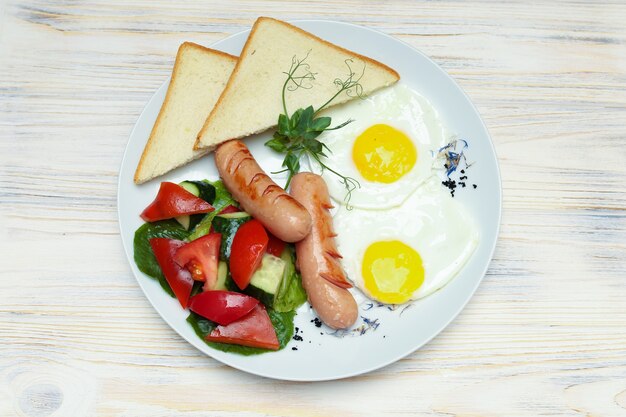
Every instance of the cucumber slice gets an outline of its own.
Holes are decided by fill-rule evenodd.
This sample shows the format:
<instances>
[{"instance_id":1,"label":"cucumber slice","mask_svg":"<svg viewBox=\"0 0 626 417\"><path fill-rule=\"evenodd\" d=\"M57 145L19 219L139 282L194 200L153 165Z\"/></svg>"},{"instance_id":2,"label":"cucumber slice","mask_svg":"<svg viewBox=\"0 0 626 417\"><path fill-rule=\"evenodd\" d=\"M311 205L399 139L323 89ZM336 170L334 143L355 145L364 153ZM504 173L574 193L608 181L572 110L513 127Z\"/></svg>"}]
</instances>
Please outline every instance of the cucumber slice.
<instances>
[{"instance_id":1,"label":"cucumber slice","mask_svg":"<svg viewBox=\"0 0 626 417\"><path fill-rule=\"evenodd\" d=\"M182 181L179 185L194 195L212 204L214 202L216 195L216 191L214 186L206 182L202 181Z\"/></svg>"},{"instance_id":2,"label":"cucumber slice","mask_svg":"<svg viewBox=\"0 0 626 417\"><path fill-rule=\"evenodd\" d=\"M181 215L183 216L179 216L175 217L175 219L181 226L187 230L189 230L190 226L190 216L188 215Z\"/></svg>"},{"instance_id":3,"label":"cucumber slice","mask_svg":"<svg viewBox=\"0 0 626 417\"><path fill-rule=\"evenodd\" d=\"M270 254L264 254L260 268L254 273L245 292L254 297L257 298L267 306L270 307L273 305L274 299L279 289L283 277L286 264L284 260Z\"/></svg>"},{"instance_id":4,"label":"cucumber slice","mask_svg":"<svg viewBox=\"0 0 626 417\"><path fill-rule=\"evenodd\" d=\"M275 295L277 292L281 282L285 266L285 261L282 259L268 253L264 254L260 268L254 273L250 281L250 285L262 290L270 294Z\"/></svg>"},{"instance_id":5,"label":"cucumber slice","mask_svg":"<svg viewBox=\"0 0 626 417\"><path fill-rule=\"evenodd\" d=\"M251 219L250 215L244 212L242 216L239 211L238 213L231 213L221 216L216 216L213 220L212 225L216 233L222 233L222 241L220 249L220 260L227 261L229 260L232 242L237 231L240 226ZM232 214L238 214L239 216L234 217L230 216Z\"/></svg>"},{"instance_id":6,"label":"cucumber slice","mask_svg":"<svg viewBox=\"0 0 626 417\"><path fill-rule=\"evenodd\" d=\"M200 190L196 184L194 182L190 181L184 181L178 184L180 186L195 196L198 197L200 196Z\"/></svg>"},{"instance_id":7,"label":"cucumber slice","mask_svg":"<svg viewBox=\"0 0 626 417\"><path fill-rule=\"evenodd\" d=\"M227 219L237 219L249 217L251 216L247 213L242 211L243 212L237 212L222 214L217 215L216 217L221 217Z\"/></svg>"},{"instance_id":8,"label":"cucumber slice","mask_svg":"<svg viewBox=\"0 0 626 417\"><path fill-rule=\"evenodd\" d=\"M226 281L228 273L228 266L226 262L222 261L220 261L218 265L217 280L215 285L214 290L227 290Z\"/></svg>"}]
</instances>

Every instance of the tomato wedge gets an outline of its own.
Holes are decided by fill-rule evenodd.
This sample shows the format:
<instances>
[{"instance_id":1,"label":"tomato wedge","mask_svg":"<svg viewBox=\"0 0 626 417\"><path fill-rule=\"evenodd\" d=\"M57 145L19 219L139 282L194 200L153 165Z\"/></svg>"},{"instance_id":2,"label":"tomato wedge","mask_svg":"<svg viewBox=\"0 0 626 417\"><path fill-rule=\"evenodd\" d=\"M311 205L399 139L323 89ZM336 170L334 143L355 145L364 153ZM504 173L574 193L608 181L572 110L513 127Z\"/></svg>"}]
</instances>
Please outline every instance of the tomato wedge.
<instances>
[{"instance_id":1,"label":"tomato wedge","mask_svg":"<svg viewBox=\"0 0 626 417\"><path fill-rule=\"evenodd\" d=\"M280 257L286 245L286 243L269 233L268 234L269 239L266 251L268 253L277 257Z\"/></svg>"},{"instance_id":2,"label":"tomato wedge","mask_svg":"<svg viewBox=\"0 0 626 417\"><path fill-rule=\"evenodd\" d=\"M159 265L169 285L183 308L187 308L189 297L191 293L194 281L189 271L179 266L173 259L175 252L180 248L185 245L185 242L179 240L164 238L151 238L149 242Z\"/></svg>"},{"instance_id":3,"label":"tomato wedge","mask_svg":"<svg viewBox=\"0 0 626 417\"><path fill-rule=\"evenodd\" d=\"M191 273L193 280L206 282L207 288L213 288L217 280L217 273L221 240L221 234L217 233L211 233L188 243L179 248L174 255L174 260L179 266L187 268Z\"/></svg>"},{"instance_id":4,"label":"tomato wedge","mask_svg":"<svg viewBox=\"0 0 626 417\"><path fill-rule=\"evenodd\" d=\"M218 213L221 214L225 214L238 212L242 211L240 209L232 205L229 205L227 206Z\"/></svg>"},{"instance_id":5,"label":"tomato wedge","mask_svg":"<svg viewBox=\"0 0 626 417\"><path fill-rule=\"evenodd\" d=\"M206 338L207 340L217 342L276 350L280 348L276 333L268 314L263 305L259 302L252 311L242 318L225 326L217 326Z\"/></svg>"},{"instance_id":6,"label":"tomato wedge","mask_svg":"<svg viewBox=\"0 0 626 417\"><path fill-rule=\"evenodd\" d=\"M141 214L141 218L147 222L152 222L171 218L183 215L206 213L214 210L213 206L207 202L197 197L180 186L170 182L163 182L155 199Z\"/></svg>"},{"instance_id":7,"label":"tomato wedge","mask_svg":"<svg viewBox=\"0 0 626 417\"><path fill-rule=\"evenodd\" d=\"M189 309L202 316L221 325L227 325L241 318L246 315L259 304L258 300L245 294L234 292L217 290L219 291L205 291L191 298L189 304Z\"/></svg>"},{"instance_id":8,"label":"tomato wedge","mask_svg":"<svg viewBox=\"0 0 626 417\"><path fill-rule=\"evenodd\" d=\"M268 244L269 239L267 233L261 223L257 220L253 219L241 225L234 236L231 248L230 263L230 269L232 278L239 288L243 290L247 287L253 274L260 265Z\"/></svg>"}]
</instances>

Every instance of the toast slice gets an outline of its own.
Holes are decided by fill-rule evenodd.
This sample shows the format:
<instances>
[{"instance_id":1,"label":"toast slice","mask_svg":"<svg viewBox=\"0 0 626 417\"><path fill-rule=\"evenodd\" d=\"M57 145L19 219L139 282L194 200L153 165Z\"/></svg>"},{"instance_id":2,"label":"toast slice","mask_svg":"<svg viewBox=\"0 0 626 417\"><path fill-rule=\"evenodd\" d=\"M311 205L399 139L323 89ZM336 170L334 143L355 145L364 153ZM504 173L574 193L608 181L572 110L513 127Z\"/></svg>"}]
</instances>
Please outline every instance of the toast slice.
<instances>
[{"instance_id":1,"label":"toast slice","mask_svg":"<svg viewBox=\"0 0 626 417\"><path fill-rule=\"evenodd\" d=\"M189 42L185 42L179 47L166 96L135 173L134 182L140 184L164 174L205 154L208 150L194 151L193 146L198 132L202 127L208 114L216 103L228 80L237 62L237 57Z\"/></svg>"},{"instance_id":2,"label":"toast slice","mask_svg":"<svg viewBox=\"0 0 626 417\"><path fill-rule=\"evenodd\" d=\"M266 130L276 125L279 114L283 113L281 91L293 59L305 59L316 78L307 82L309 88L299 88L286 93L287 108L289 112L312 105L316 109L339 91L334 82L338 78L345 81L352 70L358 76L364 71L361 79L362 95L366 95L399 81L399 75L392 69L381 63L330 43L288 23L261 16L255 23L243 49L239 60L225 88L198 135L194 149L210 150L224 141L243 137ZM351 94L343 93L333 100L332 106L355 98L354 90Z\"/></svg>"}]
</instances>

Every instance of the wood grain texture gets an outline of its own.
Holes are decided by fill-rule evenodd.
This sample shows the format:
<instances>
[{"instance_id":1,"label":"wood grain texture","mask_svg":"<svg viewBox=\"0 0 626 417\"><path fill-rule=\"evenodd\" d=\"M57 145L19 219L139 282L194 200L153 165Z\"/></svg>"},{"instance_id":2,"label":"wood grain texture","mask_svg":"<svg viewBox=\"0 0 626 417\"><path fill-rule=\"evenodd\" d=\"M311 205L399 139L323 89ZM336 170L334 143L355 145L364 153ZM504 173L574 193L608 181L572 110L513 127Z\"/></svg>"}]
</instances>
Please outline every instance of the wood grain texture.
<instances>
[{"instance_id":1,"label":"wood grain texture","mask_svg":"<svg viewBox=\"0 0 626 417\"><path fill-rule=\"evenodd\" d=\"M413 416L626 416L626 77L626 4L622 2L452 2L343 0L323 3L298 1L171 2L167 1L17 1L0 3L0 416L136 416ZM367 25L393 35L424 51L456 79L476 104L493 137L503 173L504 209L500 240L488 274L467 308L439 337L411 356L379 371L347 380L324 383L289 383L266 380L236 371L202 355L174 333L150 306L132 276L122 250L116 215L117 173L130 130L148 99L170 73L177 45L186 40L208 44L249 26L259 14L288 19L321 17Z\"/></svg>"}]
</instances>

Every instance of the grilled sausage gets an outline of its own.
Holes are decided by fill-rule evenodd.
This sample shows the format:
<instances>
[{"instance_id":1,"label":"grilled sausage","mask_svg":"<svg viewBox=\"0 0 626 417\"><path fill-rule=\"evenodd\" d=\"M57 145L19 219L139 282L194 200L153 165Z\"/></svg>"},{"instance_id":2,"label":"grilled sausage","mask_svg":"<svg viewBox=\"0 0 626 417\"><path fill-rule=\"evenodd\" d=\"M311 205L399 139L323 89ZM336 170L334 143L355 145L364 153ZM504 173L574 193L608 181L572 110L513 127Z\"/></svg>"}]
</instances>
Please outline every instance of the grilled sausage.
<instances>
[{"instance_id":1,"label":"grilled sausage","mask_svg":"<svg viewBox=\"0 0 626 417\"><path fill-rule=\"evenodd\" d=\"M333 328L347 328L353 325L358 315L358 307L351 293L346 289L352 286L347 280L345 274L338 261L340 257L334 239L336 235L333 231L332 220L329 209L332 208L327 187L323 179L318 175L310 173L299 173L292 179L291 192L292 196L304 206L309 212L313 221L313 226L310 234L295 245L297 257L298 266L302 276L302 282L310 303L324 323Z\"/></svg>"},{"instance_id":2,"label":"grilled sausage","mask_svg":"<svg viewBox=\"0 0 626 417\"><path fill-rule=\"evenodd\" d=\"M215 160L218 171L226 187L241 205L243 209L257 219L276 237L286 242L295 242L304 238L311 230L312 220L306 209L272 180L260 167L243 142L236 140L231 140L220 145L215 152Z\"/></svg>"}]
</instances>

